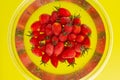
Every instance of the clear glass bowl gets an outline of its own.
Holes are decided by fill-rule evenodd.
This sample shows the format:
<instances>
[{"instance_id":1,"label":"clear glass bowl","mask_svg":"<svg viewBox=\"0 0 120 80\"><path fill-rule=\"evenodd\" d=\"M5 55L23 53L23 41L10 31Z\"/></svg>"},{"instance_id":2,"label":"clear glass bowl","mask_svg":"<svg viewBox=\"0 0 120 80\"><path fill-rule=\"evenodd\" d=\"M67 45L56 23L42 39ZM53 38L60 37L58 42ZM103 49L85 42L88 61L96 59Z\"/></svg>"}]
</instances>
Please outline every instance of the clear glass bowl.
<instances>
[{"instance_id":1,"label":"clear glass bowl","mask_svg":"<svg viewBox=\"0 0 120 80\"><path fill-rule=\"evenodd\" d=\"M51 80L67 80L72 79L76 80L81 79L88 79L92 78L92 79L96 77L98 73L100 73L102 69L103 69L109 58L111 53L112 47L113 38L112 27L108 16L103 8L97 0L24 0L17 9L13 15L13 16L10 23L8 34L8 40L10 53L12 58L11 58L20 72L28 79L33 79L38 80L36 79ZM30 29L30 25L35 21L38 19L39 15L43 13L47 13L49 14L54 10L54 6L59 6L64 7L71 11L72 14L80 14L82 23L89 25L92 31L92 34L90 38L91 42L91 48L87 54L86 54L82 57L76 60L77 66L73 67L66 67L64 64L60 63L60 65L56 68L52 67L50 63L49 62L47 66L41 66L40 63L40 58L33 55L30 48L29 38L26 35Z\"/></svg>"}]
</instances>

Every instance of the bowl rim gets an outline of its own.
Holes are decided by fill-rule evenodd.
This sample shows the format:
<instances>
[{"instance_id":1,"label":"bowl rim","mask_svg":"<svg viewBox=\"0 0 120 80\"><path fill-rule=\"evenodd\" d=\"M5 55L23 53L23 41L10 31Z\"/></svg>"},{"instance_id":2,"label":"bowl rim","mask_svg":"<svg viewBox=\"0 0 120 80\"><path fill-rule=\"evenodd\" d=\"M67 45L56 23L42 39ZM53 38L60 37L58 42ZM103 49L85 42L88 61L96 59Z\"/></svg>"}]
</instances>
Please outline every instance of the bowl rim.
<instances>
[{"instance_id":1,"label":"bowl rim","mask_svg":"<svg viewBox=\"0 0 120 80\"><path fill-rule=\"evenodd\" d=\"M107 13L103 7L100 3L99 1L95 0L90 0L93 2L97 5L100 11L101 13L102 11L102 14L106 15L102 17L106 20L107 25L109 28L108 27L109 30L107 31L111 32L110 35L111 33L110 37L109 44L110 45L108 49L106 58L101 65L97 70L97 72L96 70L92 76L90 75L89 77L89 73L87 77L86 76L81 79L82 80L86 79L91 80L93 80L101 73L108 62L110 58L112 50L113 44L113 40L114 42L113 37L113 31L111 22L109 17ZM12 31L12 27L11 26L13 25L14 21L17 16L17 15L26 4L30 1L35 1L33 0L23 0L20 4L16 9L11 19L8 27L8 37L7 35L8 40L8 44L12 43L11 42L11 37L9 35L11 35L13 34L9 31ZM8 48L10 52L9 51L12 60L14 64L18 70L26 79L30 79L30 80L34 78L30 76L29 77L28 73L27 73L23 70L21 65L19 65L19 64L15 57L13 53L12 45L9 45ZM88 0L86 1L89 2Z\"/></svg>"}]
</instances>

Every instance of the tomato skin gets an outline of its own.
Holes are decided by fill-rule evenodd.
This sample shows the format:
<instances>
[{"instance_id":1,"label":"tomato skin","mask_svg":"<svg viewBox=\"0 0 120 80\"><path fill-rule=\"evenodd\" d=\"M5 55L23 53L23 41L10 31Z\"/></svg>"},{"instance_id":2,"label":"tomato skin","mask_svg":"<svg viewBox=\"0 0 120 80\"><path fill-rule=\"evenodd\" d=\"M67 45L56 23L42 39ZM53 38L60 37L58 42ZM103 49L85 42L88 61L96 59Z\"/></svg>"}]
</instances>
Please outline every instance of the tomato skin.
<instances>
[{"instance_id":1,"label":"tomato skin","mask_svg":"<svg viewBox=\"0 0 120 80\"><path fill-rule=\"evenodd\" d=\"M40 34L37 39L39 41L45 40L46 35L44 34Z\"/></svg>"},{"instance_id":2,"label":"tomato skin","mask_svg":"<svg viewBox=\"0 0 120 80\"><path fill-rule=\"evenodd\" d=\"M50 19L51 23L53 23L57 20L58 16L58 12L57 11L53 11L51 16Z\"/></svg>"},{"instance_id":3,"label":"tomato skin","mask_svg":"<svg viewBox=\"0 0 120 80\"><path fill-rule=\"evenodd\" d=\"M39 46L39 40L37 38L33 37L30 39L30 43L35 46Z\"/></svg>"},{"instance_id":4,"label":"tomato skin","mask_svg":"<svg viewBox=\"0 0 120 80\"><path fill-rule=\"evenodd\" d=\"M66 60L68 61L67 62L70 64L74 64L75 62L75 58L70 58Z\"/></svg>"},{"instance_id":5,"label":"tomato skin","mask_svg":"<svg viewBox=\"0 0 120 80\"><path fill-rule=\"evenodd\" d=\"M87 36L91 34L91 30L90 29L87 25L83 24L81 26L81 32L82 34Z\"/></svg>"},{"instance_id":6,"label":"tomato skin","mask_svg":"<svg viewBox=\"0 0 120 80\"><path fill-rule=\"evenodd\" d=\"M60 55L59 54L58 59L60 62L65 62L66 59L62 58L62 55Z\"/></svg>"},{"instance_id":7,"label":"tomato skin","mask_svg":"<svg viewBox=\"0 0 120 80\"><path fill-rule=\"evenodd\" d=\"M42 56L42 52L40 48L34 48L33 47L32 52L39 57Z\"/></svg>"},{"instance_id":8,"label":"tomato skin","mask_svg":"<svg viewBox=\"0 0 120 80\"><path fill-rule=\"evenodd\" d=\"M47 36L51 36L53 34L52 30L52 26L53 25L49 24L45 27L45 33Z\"/></svg>"},{"instance_id":9,"label":"tomato skin","mask_svg":"<svg viewBox=\"0 0 120 80\"><path fill-rule=\"evenodd\" d=\"M75 49L76 53L81 53L81 49L82 45L80 44L76 44Z\"/></svg>"},{"instance_id":10,"label":"tomato skin","mask_svg":"<svg viewBox=\"0 0 120 80\"><path fill-rule=\"evenodd\" d=\"M69 21L71 21L69 17L61 17L60 20L61 25L65 25L66 24L71 22Z\"/></svg>"},{"instance_id":11,"label":"tomato skin","mask_svg":"<svg viewBox=\"0 0 120 80\"><path fill-rule=\"evenodd\" d=\"M81 56L81 52L76 52L76 53L75 57L78 58Z\"/></svg>"},{"instance_id":12,"label":"tomato skin","mask_svg":"<svg viewBox=\"0 0 120 80\"><path fill-rule=\"evenodd\" d=\"M73 26L69 25L65 25L64 27L64 31L68 34L70 34L72 32L73 28Z\"/></svg>"},{"instance_id":13,"label":"tomato skin","mask_svg":"<svg viewBox=\"0 0 120 80\"><path fill-rule=\"evenodd\" d=\"M68 36L67 35L66 33L62 33L59 35L59 39L61 42L65 42L66 41Z\"/></svg>"},{"instance_id":14,"label":"tomato skin","mask_svg":"<svg viewBox=\"0 0 120 80\"><path fill-rule=\"evenodd\" d=\"M54 46L50 43L49 42L46 46L46 55L47 53L50 57L53 53L54 51Z\"/></svg>"},{"instance_id":15,"label":"tomato skin","mask_svg":"<svg viewBox=\"0 0 120 80\"><path fill-rule=\"evenodd\" d=\"M40 17L41 24L45 24L49 22L50 18L50 15L46 14L42 14Z\"/></svg>"},{"instance_id":16,"label":"tomato skin","mask_svg":"<svg viewBox=\"0 0 120 80\"><path fill-rule=\"evenodd\" d=\"M70 35L69 33L68 40L73 41L75 41L77 36L73 33L71 33Z\"/></svg>"},{"instance_id":17,"label":"tomato skin","mask_svg":"<svg viewBox=\"0 0 120 80\"><path fill-rule=\"evenodd\" d=\"M73 33L75 34L79 34L81 31L81 27L77 25L74 25L73 28Z\"/></svg>"},{"instance_id":18,"label":"tomato skin","mask_svg":"<svg viewBox=\"0 0 120 80\"><path fill-rule=\"evenodd\" d=\"M64 50L62 54L62 58L66 59L73 58L75 57L76 53L74 49L69 48L65 50Z\"/></svg>"},{"instance_id":19,"label":"tomato skin","mask_svg":"<svg viewBox=\"0 0 120 80\"><path fill-rule=\"evenodd\" d=\"M57 68L58 64L58 58L56 56L52 56L51 58L51 62L54 67Z\"/></svg>"},{"instance_id":20,"label":"tomato skin","mask_svg":"<svg viewBox=\"0 0 120 80\"><path fill-rule=\"evenodd\" d=\"M47 63L48 62L50 58L49 55L45 54L42 56L42 61L43 63Z\"/></svg>"},{"instance_id":21,"label":"tomato skin","mask_svg":"<svg viewBox=\"0 0 120 80\"><path fill-rule=\"evenodd\" d=\"M73 20L73 24L76 25L81 25L81 21L80 18L74 18Z\"/></svg>"},{"instance_id":22,"label":"tomato skin","mask_svg":"<svg viewBox=\"0 0 120 80\"><path fill-rule=\"evenodd\" d=\"M56 22L52 25L52 30L55 36L56 35L57 36L61 33L62 29L61 24Z\"/></svg>"},{"instance_id":23,"label":"tomato skin","mask_svg":"<svg viewBox=\"0 0 120 80\"><path fill-rule=\"evenodd\" d=\"M38 37L40 35L40 31L33 31L32 33L32 37Z\"/></svg>"},{"instance_id":24,"label":"tomato skin","mask_svg":"<svg viewBox=\"0 0 120 80\"><path fill-rule=\"evenodd\" d=\"M67 9L63 8L59 8L58 11L59 16L62 17L67 17L71 16L71 14Z\"/></svg>"},{"instance_id":25,"label":"tomato skin","mask_svg":"<svg viewBox=\"0 0 120 80\"><path fill-rule=\"evenodd\" d=\"M57 36L53 36L52 39L52 44L54 45L58 45L56 44L60 41L59 40Z\"/></svg>"},{"instance_id":26,"label":"tomato skin","mask_svg":"<svg viewBox=\"0 0 120 80\"><path fill-rule=\"evenodd\" d=\"M82 45L86 48L90 48L90 38L88 37L86 37L82 43Z\"/></svg>"},{"instance_id":27,"label":"tomato skin","mask_svg":"<svg viewBox=\"0 0 120 80\"><path fill-rule=\"evenodd\" d=\"M57 56L61 54L64 49L64 43L62 42L57 42L59 43L55 46L54 51L54 56Z\"/></svg>"},{"instance_id":28,"label":"tomato skin","mask_svg":"<svg viewBox=\"0 0 120 80\"><path fill-rule=\"evenodd\" d=\"M83 41L84 41L85 37L86 36L79 34L81 35L79 35L76 37L76 41L80 43Z\"/></svg>"},{"instance_id":29,"label":"tomato skin","mask_svg":"<svg viewBox=\"0 0 120 80\"><path fill-rule=\"evenodd\" d=\"M40 31L41 23L40 21L38 21L34 22L31 26L31 30L34 31Z\"/></svg>"}]
</instances>

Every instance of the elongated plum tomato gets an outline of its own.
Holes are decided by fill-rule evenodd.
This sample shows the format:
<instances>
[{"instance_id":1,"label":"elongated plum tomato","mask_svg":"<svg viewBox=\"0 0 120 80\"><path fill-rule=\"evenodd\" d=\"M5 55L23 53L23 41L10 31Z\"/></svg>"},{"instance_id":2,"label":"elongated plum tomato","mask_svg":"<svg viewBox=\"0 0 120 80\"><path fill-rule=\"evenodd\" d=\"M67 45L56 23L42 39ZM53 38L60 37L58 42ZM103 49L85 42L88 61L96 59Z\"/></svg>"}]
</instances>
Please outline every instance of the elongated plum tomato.
<instances>
[{"instance_id":1,"label":"elongated plum tomato","mask_svg":"<svg viewBox=\"0 0 120 80\"><path fill-rule=\"evenodd\" d=\"M54 34L54 35L58 36L61 32L62 31L62 27L60 23L56 22L52 25L52 30Z\"/></svg>"},{"instance_id":2,"label":"elongated plum tomato","mask_svg":"<svg viewBox=\"0 0 120 80\"><path fill-rule=\"evenodd\" d=\"M59 16L62 17L67 17L71 16L71 14L67 9L63 8L59 8L58 11Z\"/></svg>"},{"instance_id":3,"label":"elongated plum tomato","mask_svg":"<svg viewBox=\"0 0 120 80\"><path fill-rule=\"evenodd\" d=\"M50 15L48 14L43 14L40 16L40 20L41 24L45 24L49 22L50 19Z\"/></svg>"}]
</instances>

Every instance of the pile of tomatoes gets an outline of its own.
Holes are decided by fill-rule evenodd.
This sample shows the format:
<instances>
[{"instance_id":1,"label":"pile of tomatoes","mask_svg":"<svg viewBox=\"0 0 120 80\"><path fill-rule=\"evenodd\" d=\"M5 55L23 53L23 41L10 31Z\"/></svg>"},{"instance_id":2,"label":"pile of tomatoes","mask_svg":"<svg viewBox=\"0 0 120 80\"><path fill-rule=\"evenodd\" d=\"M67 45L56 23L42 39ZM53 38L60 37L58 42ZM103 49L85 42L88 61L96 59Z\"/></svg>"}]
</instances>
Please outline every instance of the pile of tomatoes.
<instances>
[{"instance_id":1,"label":"pile of tomatoes","mask_svg":"<svg viewBox=\"0 0 120 80\"><path fill-rule=\"evenodd\" d=\"M32 29L30 43L31 43L33 47L32 50L33 54L38 55L36 56L42 57L41 59L42 63L46 64L49 60L50 61L52 65L56 68L58 67L59 61L62 62L66 61L71 65L75 64L75 58L79 58L80 56L84 54L84 52L88 50L90 47L90 41L89 36L91 33L91 31L89 27L85 24L81 24L81 21L79 16L75 16L71 15L70 11L65 8L58 8L58 9L52 12L51 15L47 14L41 14L39 18L39 21L35 21L31 26L31 31Z\"/></svg>"}]
</instances>

